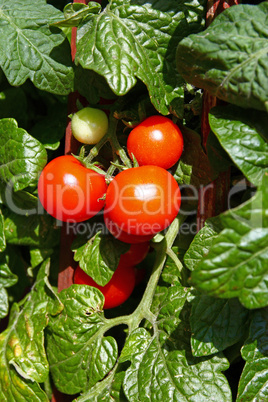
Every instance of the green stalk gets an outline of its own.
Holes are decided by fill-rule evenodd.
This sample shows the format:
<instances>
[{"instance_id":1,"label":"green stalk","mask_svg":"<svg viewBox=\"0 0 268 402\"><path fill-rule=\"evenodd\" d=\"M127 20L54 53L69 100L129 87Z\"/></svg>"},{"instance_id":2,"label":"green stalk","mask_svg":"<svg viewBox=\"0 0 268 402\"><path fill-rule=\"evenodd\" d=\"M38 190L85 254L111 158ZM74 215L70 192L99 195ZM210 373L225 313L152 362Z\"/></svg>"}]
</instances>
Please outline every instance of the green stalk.
<instances>
[{"instance_id":1,"label":"green stalk","mask_svg":"<svg viewBox=\"0 0 268 402\"><path fill-rule=\"evenodd\" d=\"M117 317L107 320L107 321L102 330L104 334L108 329L109 329L117 325L124 324L128 326L129 330L129 334L138 327L140 323L143 319L147 319L149 321L153 324L155 323L155 317L150 310L153 299L155 292L162 270L164 266L167 255L167 249L171 249L172 246L178 233L181 222L184 220L184 217L179 215L172 223L169 227L166 234L164 238L160 243L156 244L157 254L152 273L146 287L145 291L141 300L138 306L135 311L131 314L127 316L121 316Z\"/></svg>"},{"instance_id":2,"label":"green stalk","mask_svg":"<svg viewBox=\"0 0 268 402\"><path fill-rule=\"evenodd\" d=\"M89 163L93 161L93 160L98 154L100 150L104 145L107 142L109 142L111 146L114 153L119 156L121 160L124 164L126 167L131 168L132 166L131 162L126 153L119 143L116 135L116 131L118 123L117 119L113 117L112 112L109 119L109 127L107 132L103 138L91 149L89 154L85 159L85 163Z\"/></svg>"},{"instance_id":3,"label":"green stalk","mask_svg":"<svg viewBox=\"0 0 268 402\"><path fill-rule=\"evenodd\" d=\"M131 168L132 168L132 166L131 162L126 153L119 143L116 134L115 130L114 132L111 132L111 136L109 138L110 143L114 151L120 158L126 167Z\"/></svg>"},{"instance_id":4,"label":"green stalk","mask_svg":"<svg viewBox=\"0 0 268 402\"><path fill-rule=\"evenodd\" d=\"M136 310L132 313L130 317L129 328L129 332L133 331L140 323L144 318L154 324L155 320L154 316L150 310L153 299L157 285L165 263L167 255L167 249L171 248L174 242L179 230L181 217L177 217L172 223L169 227L165 236L163 240L156 246L157 250L157 254L152 273L148 282L147 286L140 303Z\"/></svg>"},{"instance_id":5,"label":"green stalk","mask_svg":"<svg viewBox=\"0 0 268 402\"><path fill-rule=\"evenodd\" d=\"M106 180L109 182L113 174L117 168L114 164L111 163L106 173ZM118 163L119 165L119 158L116 154L114 155L115 157L113 161L115 163Z\"/></svg>"}]
</instances>

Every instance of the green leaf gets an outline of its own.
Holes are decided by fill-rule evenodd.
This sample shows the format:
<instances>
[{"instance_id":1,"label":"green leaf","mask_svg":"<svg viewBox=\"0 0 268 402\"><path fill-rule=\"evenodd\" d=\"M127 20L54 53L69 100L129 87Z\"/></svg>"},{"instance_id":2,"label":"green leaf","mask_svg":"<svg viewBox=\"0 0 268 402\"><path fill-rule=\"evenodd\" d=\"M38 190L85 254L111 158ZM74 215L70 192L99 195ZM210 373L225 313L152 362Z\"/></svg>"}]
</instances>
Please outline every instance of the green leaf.
<instances>
[{"instance_id":1,"label":"green leaf","mask_svg":"<svg viewBox=\"0 0 268 402\"><path fill-rule=\"evenodd\" d=\"M38 383L28 380L18 380L16 376L12 370L9 380L12 381L12 385L10 385L9 381L5 384L1 384L2 388L0 392L1 401L6 402L50 402L46 394L41 388ZM6 379L9 377L6 373Z\"/></svg>"},{"instance_id":2,"label":"green leaf","mask_svg":"<svg viewBox=\"0 0 268 402\"><path fill-rule=\"evenodd\" d=\"M121 392L122 383L124 376L124 371L116 373L112 371L103 381L96 383L94 387L91 388L75 400L75 402L113 402L118 401L123 402L127 402L127 400Z\"/></svg>"},{"instance_id":3,"label":"green leaf","mask_svg":"<svg viewBox=\"0 0 268 402\"><path fill-rule=\"evenodd\" d=\"M199 135L194 131L186 127L180 127L183 134L184 142L184 149L181 157L178 163L174 176L178 183L181 184L191 185L197 188L201 185L205 185L211 182L217 177L217 173L213 171L210 165L209 160L202 147L201 143L201 139Z\"/></svg>"},{"instance_id":4,"label":"green leaf","mask_svg":"<svg viewBox=\"0 0 268 402\"><path fill-rule=\"evenodd\" d=\"M62 306L49 284L47 279L49 266L48 262L43 264L38 273L37 279L31 291L23 301L19 304L14 304L10 314L9 324L7 328L0 336L1 353L0 354L0 397L1 401L13 402L32 401L48 401L46 394L42 391L38 383L44 381L48 375L49 369L44 346L44 329L48 321L48 314L56 314L60 312Z\"/></svg>"},{"instance_id":5,"label":"green leaf","mask_svg":"<svg viewBox=\"0 0 268 402\"><path fill-rule=\"evenodd\" d=\"M223 229L214 240L207 255L203 257L197 265L192 273L192 281L195 286L209 295L222 298L229 298L238 297L242 304L249 309L263 307L268 305L267 276L268 242L268 176L264 176L263 182L255 196L243 204L220 215L221 224L223 225Z\"/></svg>"},{"instance_id":6,"label":"green leaf","mask_svg":"<svg viewBox=\"0 0 268 402\"><path fill-rule=\"evenodd\" d=\"M198 35L191 35L180 42L177 49L177 68L187 82L206 90L220 99L247 108L252 108L268 111L267 97L268 93L268 73L267 52L268 48L267 31L267 19L268 5L265 1L258 5L239 5L235 7L231 7L219 14L207 29Z\"/></svg>"},{"instance_id":7,"label":"green leaf","mask_svg":"<svg viewBox=\"0 0 268 402\"><path fill-rule=\"evenodd\" d=\"M238 107L230 105L226 107L216 107L211 110L209 114L209 121L211 128L216 135L221 144L236 165L248 179L256 186L261 183L263 174L268 172L268 137L266 132L266 140L264 130L266 130L268 125L268 117L267 113L251 110L246 111ZM263 133L259 131L259 127L262 127Z\"/></svg>"},{"instance_id":8,"label":"green leaf","mask_svg":"<svg viewBox=\"0 0 268 402\"><path fill-rule=\"evenodd\" d=\"M250 335L242 349L242 356L246 361L244 369L240 378L237 397L237 402L242 402L247 400L252 401L266 401L268 398L268 353L267 349L268 339L268 311L267 308L258 310L253 313L253 318L250 329Z\"/></svg>"},{"instance_id":9,"label":"green leaf","mask_svg":"<svg viewBox=\"0 0 268 402\"><path fill-rule=\"evenodd\" d=\"M190 0L186 5L184 1L173 1L166 2L139 0L134 3L130 0L111 0L105 9L101 14L92 16L88 21L78 27L76 62L84 68L90 69L105 77L109 85L116 95L124 95L134 86L138 77L147 87L154 107L161 113L165 115L171 112L181 117L183 113L183 81L177 72L175 64L175 53L177 44L184 36L201 30L204 22L204 0Z\"/></svg>"},{"instance_id":10,"label":"green leaf","mask_svg":"<svg viewBox=\"0 0 268 402\"><path fill-rule=\"evenodd\" d=\"M9 307L8 294L5 288L0 283L0 319L1 319L7 316L9 309Z\"/></svg>"},{"instance_id":11,"label":"green leaf","mask_svg":"<svg viewBox=\"0 0 268 402\"><path fill-rule=\"evenodd\" d=\"M9 260L8 255L4 254L6 253L1 253L0 256L0 283L4 288L10 287L17 283L18 278L17 275L13 274L10 269L8 265Z\"/></svg>"},{"instance_id":12,"label":"green leaf","mask_svg":"<svg viewBox=\"0 0 268 402\"><path fill-rule=\"evenodd\" d=\"M160 341L166 340L169 335L174 331L180 322L180 318L179 317L190 289L184 288L179 282L170 287L162 286L158 286L155 292L151 308L152 313L157 317L157 322L158 336Z\"/></svg>"},{"instance_id":13,"label":"green leaf","mask_svg":"<svg viewBox=\"0 0 268 402\"><path fill-rule=\"evenodd\" d=\"M90 2L86 5L87 4L75 3L70 3L65 6L63 12L64 10L64 20L62 20L58 22L53 24L54 25L60 27L77 27L81 22L85 18L91 13L97 13L99 12L101 8L100 4L99 4L95 2Z\"/></svg>"},{"instance_id":14,"label":"green leaf","mask_svg":"<svg viewBox=\"0 0 268 402\"><path fill-rule=\"evenodd\" d=\"M13 212L20 215L28 215L36 213L38 209L38 197L25 190L14 191L14 187L10 186L11 185L6 186L0 183L0 196L2 199L3 204L9 208Z\"/></svg>"},{"instance_id":15,"label":"green leaf","mask_svg":"<svg viewBox=\"0 0 268 402\"><path fill-rule=\"evenodd\" d=\"M129 245L119 241L112 236L99 233L97 233L94 237L76 248L75 241L71 249L75 251L74 260L79 262L79 266L96 282L101 286L106 285L110 280L119 263L120 256L128 250Z\"/></svg>"},{"instance_id":16,"label":"green leaf","mask_svg":"<svg viewBox=\"0 0 268 402\"><path fill-rule=\"evenodd\" d=\"M59 244L60 236L60 227L56 225L55 219L49 215L39 215L35 214L27 216L15 213L8 210L4 210L4 225L5 235L7 243L16 245L35 246L43 248L51 248Z\"/></svg>"},{"instance_id":17,"label":"green leaf","mask_svg":"<svg viewBox=\"0 0 268 402\"><path fill-rule=\"evenodd\" d=\"M87 69L83 69L81 65L75 66L74 73L75 71L74 84L75 88L82 96L86 98L89 104L95 105L100 101L100 97L103 97L105 99L115 99L115 95L110 88L106 82L104 77L99 75L95 72Z\"/></svg>"},{"instance_id":18,"label":"green leaf","mask_svg":"<svg viewBox=\"0 0 268 402\"><path fill-rule=\"evenodd\" d=\"M237 299L216 299L212 297L204 295L197 295L192 302L192 307L190 319L192 335L191 340L191 345L194 356L205 356L220 352L239 341L243 336L247 329L248 310L241 305Z\"/></svg>"},{"instance_id":19,"label":"green leaf","mask_svg":"<svg viewBox=\"0 0 268 402\"><path fill-rule=\"evenodd\" d=\"M0 0L0 35L2 39L0 45L0 65L3 71L11 85L16 86L22 85L29 78L37 88L60 95L66 95L72 91L73 83L73 71L71 66L70 47L62 31L56 28L50 28L49 25L63 18L62 12L47 4L45 0L13 0L7 4L5 0Z\"/></svg>"},{"instance_id":20,"label":"green leaf","mask_svg":"<svg viewBox=\"0 0 268 402\"><path fill-rule=\"evenodd\" d=\"M55 385L62 392L70 394L74 394L87 389L104 378L107 373L113 368L117 358L117 345L115 340L111 337L102 337L106 330L104 325L108 322L100 311L104 302L104 298L98 289L83 285L73 285L60 293L61 300L64 305L64 309L61 314L53 319L49 324L47 340L48 338L47 352L51 371Z\"/></svg>"},{"instance_id":21,"label":"green leaf","mask_svg":"<svg viewBox=\"0 0 268 402\"><path fill-rule=\"evenodd\" d=\"M165 400L168 395L169 400L184 401L205 401L214 399L218 401L231 401L231 394L226 379L219 371L225 369L226 365L218 359L201 361L187 359L183 350L171 350L167 348L161 349L157 335L152 337L144 328L139 328L131 334L126 343L122 353L121 360L130 360L131 366L127 369L123 385L128 401L142 401L147 402Z\"/></svg>"},{"instance_id":22,"label":"green leaf","mask_svg":"<svg viewBox=\"0 0 268 402\"><path fill-rule=\"evenodd\" d=\"M4 183L8 184L13 187L15 191L21 190L30 185L35 186L37 185L38 177L39 174L44 167L47 161L47 155L45 150L41 143L28 134L25 130L18 128L16 121L13 119L2 119L0 122L0 130L1 134L0 139L0 180Z\"/></svg>"},{"instance_id":23,"label":"green leaf","mask_svg":"<svg viewBox=\"0 0 268 402\"><path fill-rule=\"evenodd\" d=\"M180 331L184 331L185 327L183 311L189 290L177 283L169 288L163 287L158 287L155 294L151 310L154 315L153 324L147 323L146 328L136 328L127 339L120 358L121 363L128 361L132 364L126 371L123 386L128 401L157 401L166 399L180 401L199 401L212 400L231 401L230 391L226 379L219 372L227 368L227 361L218 357L214 357L210 360L191 357L188 328L183 336Z\"/></svg>"},{"instance_id":24,"label":"green leaf","mask_svg":"<svg viewBox=\"0 0 268 402\"><path fill-rule=\"evenodd\" d=\"M5 317L8 313L9 309L9 303L8 294L6 290L6 288L11 287L17 283L18 279L17 275L12 272L8 264L9 262L9 257L5 250L5 252L4 253L0 253L0 304L1 302L0 309L0 319Z\"/></svg>"},{"instance_id":25,"label":"green leaf","mask_svg":"<svg viewBox=\"0 0 268 402\"><path fill-rule=\"evenodd\" d=\"M31 268L35 268L36 267L46 259L50 257L52 255L53 251L53 249L52 249L32 248L32 246L29 251L30 252L30 256Z\"/></svg>"},{"instance_id":26,"label":"green leaf","mask_svg":"<svg viewBox=\"0 0 268 402\"><path fill-rule=\"evenodd\" d=\"M184 257L184 261L188 269L192 271L197 267L199 262L205 257L209 250L212 244L214 239L219 233L223 228L221 223L219 217L214 217L206 220L204 227L197 233L192 242Z\"/></svg>"}]
</instances>

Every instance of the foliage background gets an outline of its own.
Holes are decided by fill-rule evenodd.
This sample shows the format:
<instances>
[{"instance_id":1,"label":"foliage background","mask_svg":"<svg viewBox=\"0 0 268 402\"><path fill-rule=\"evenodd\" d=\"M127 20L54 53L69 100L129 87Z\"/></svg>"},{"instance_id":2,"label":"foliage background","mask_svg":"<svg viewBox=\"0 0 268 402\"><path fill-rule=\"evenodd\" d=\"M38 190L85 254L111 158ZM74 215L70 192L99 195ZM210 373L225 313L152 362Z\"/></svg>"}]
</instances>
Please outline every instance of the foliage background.
<instances>
[{"instance_id":1,"label":"foliage background","mask_svg":"<svg viewBox=\"0 0 268 402\"><path fill-rule=\"evenodd\" d=\"M268 399L267 339L268 329L267 304L268 211L267 180L268 163L267 122L268 77L267 64L267 1L252 5L248 1L225 11L205 30L205 1L177 1L113 0L102 4L104 12L96 2L86 5L68 5L65 1L0 0L0 67L0 178L1 202L0 225L0 312L2 331L0 337L0 399L4 401L47 401L51 399L53 386L76 401L155 401L160 400L197 401L264 401ZM48 161L64 152L64 136L68 113L68 95L76 89L84 96L83 102L99 107L101 98L115 100L116 133L123 150L130 127L146 115L155 113L168 114L182 127L185 143L184 154L172 173L187 195L192 185L197 189L211 182L229 168L231 180L228 211L207 220L202 230L195 234L197 200L183 204L183 211L167 231L153 239L153 250L142 264L146 271L146 281L136 288L128 303L112 311L102 312L103 296L96 289L76 285L57 293L61 225L41 210L36 189L39 174ZM97 278L101 268L90 261L109 249L101 263L103 277L109 277L125 247L106 233L98 233L92 238L78 236L73 244L76 260L86 259L85 267ZM223 101L208 114L211 130L206 150L201 143L201 104L204 89ZM70 36L72 26L77 26L77 52L75 62L71 61ZM97 157L109 165L110 149L104 146Z\"/></svg>"}]
</instances>

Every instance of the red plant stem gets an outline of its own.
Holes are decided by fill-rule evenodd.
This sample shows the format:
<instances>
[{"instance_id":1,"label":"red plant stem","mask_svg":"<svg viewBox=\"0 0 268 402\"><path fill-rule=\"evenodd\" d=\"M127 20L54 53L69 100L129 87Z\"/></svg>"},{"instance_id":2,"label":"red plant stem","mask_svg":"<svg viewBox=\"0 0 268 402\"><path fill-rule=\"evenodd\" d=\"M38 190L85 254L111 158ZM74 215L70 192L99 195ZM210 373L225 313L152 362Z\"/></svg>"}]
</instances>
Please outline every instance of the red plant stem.
<instances>
[{"instance_id":1,"label":"red plant stem","mask_svg":"<svg viewBox=\"0 0 268 402\"><path fill-rule=\"evenodd\" d=\"M200 230L204 225L206 219L217 215L227 209L228 193L230 186L230 169L228 171L220 173L216 180L215 180L206 187L199 190L199 201L197 217L197 230ZM219 104L218 99L214 96L210 95L205 89L203 96L203 107L201 119L202 142L205 149L206 147L207 139L210 131L210 127L208 119L208 115L211 108ZM231 6L239 4L239 0L208 0L207 4L206 25L208 26L218 14Z\"/></svg>"},{"instance_id":2,"label":"red plant stem","mask_svg":"<svg viewBox=\"0 0 268 402\"><path fill-rule=\"evenodd\" d=\"M239 4L239 0L208 0L207 3L206 26L207 25L208 27L213 20L216 16L226 9L234 5L238 5Z\"/></svg>"}]
</instances>

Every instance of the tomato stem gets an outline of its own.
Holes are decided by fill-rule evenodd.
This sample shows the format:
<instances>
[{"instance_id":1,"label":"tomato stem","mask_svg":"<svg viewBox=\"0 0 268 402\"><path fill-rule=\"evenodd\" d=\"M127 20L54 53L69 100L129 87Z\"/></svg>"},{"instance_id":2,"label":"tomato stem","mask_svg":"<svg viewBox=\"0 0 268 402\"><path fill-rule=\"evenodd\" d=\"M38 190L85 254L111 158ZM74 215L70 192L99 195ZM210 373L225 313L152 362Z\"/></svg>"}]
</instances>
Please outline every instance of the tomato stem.
<instances>
[{"instance_id":1,"label":"tomato stem","mask_svg":"<svg viewBox=\"0 0 268 402\"><path fill-rule=\"evenodd\" d=\"M167 250L170 250L174 242L179 230L179 228L184 218L182 215L178 215L169 227L163 240L154 246L157 250L157 254L152 273L148 282L147 286L140 303L135 311L130 315L129 326L129 332L133 331L134 329L138 327L140 322L145 318L153 324L155 322L155 318L150 310L152 302L158 282L164 266L167 255Z\"/></svg>"},{"instance_id":2,"label":"tomato stem","mask_svg":"<svg viewBox=\"0 0 268 402\"><path fill-rule=\"evenodd\" d=\"M166 253L173 261L176 265L176 266L178 269L180 273L183 267L182 263L181 262L174 251L173 252L172 248L167 248ZM181 277L180 275L180 279L182 279Z\"/></svg>"},{"instance_id":3,"label":"tomato stem","mask_svg":"<svg viewBox=\"0 0 268 402\"><path fill-rule=\"evenodd\" d=\"M109 131L109 141L113 150L114 151L116 155L118 155L126 167L131 168L132 164L125 151L120 145L116 135L116 129L118 122L118 121L111 113L110 117L110 121L109 124L111 129Z\"/></svg>"},{"instance_id":4,"label":"tomato stem","mask_svg":"<svg viewBox=\"0 0 268 402\"><path fill-rule=\"evenodd\" d=\"M118 120L114 117L112 113L110 114L109 123L109 127L107 132L103 138L91 149L89 154L85 159L85 163L91 163L93 160L98 154L100 150L104 145L105 143L109 142L112 148L114 154L118 155L121 160L123 163L127 168L131 168L132 166L131 160L128 157L125 151L121 146L118 141L116 133L118 122Z\"/></svg>"},{"instance_id":5,"label":"tomato stem","mask_svg":"<svg viewBox=\"0 0 268 402\"><path fill-rule=\"evenodd\" d=\"M104 136L90 151L89 155L85 158L85 162L88 163L92 162L92 161L98 154L100 150L105 144L105 143L109 141L109 130Z\"/></svg>"},{"instance_id":6,"label":"tomato stem","mask_svg":"<svg viewBox=\"0 0 268 402\"><path fill-rule=\"evenodd\" d=\"M115 163L111 163L106 173L106 176L105 177L107 182L110 182L112 178L113 174L117 168L116 165L116 163L119 163L119 159L117 155L116 154L113 162Z\"/></svg>"},{"instance_id":7,"label":"tomato stem","mask_svg":"<svg viewBox=\"0 0 268 402\"><path fill-rule=\"evenodd\" d=\"M129 335L133 330L137 329L140 323L144 319L146 319L153 324L155 324L156 317L150 310L154 295L167 255L167 249L171 249L179 230L180 225L184 221L185 217L181 215L178 215L169 227L164 238L158 243L156 243L155 248L157 248L157 254L152 273L148 282L142 298L138 306L134 312L126 316L120 316L105 320L101 330L96 335L96 337L102 335L110 329L115 326L124 324L128 326L129 330Z\"/></svg>"}]
</instances>

